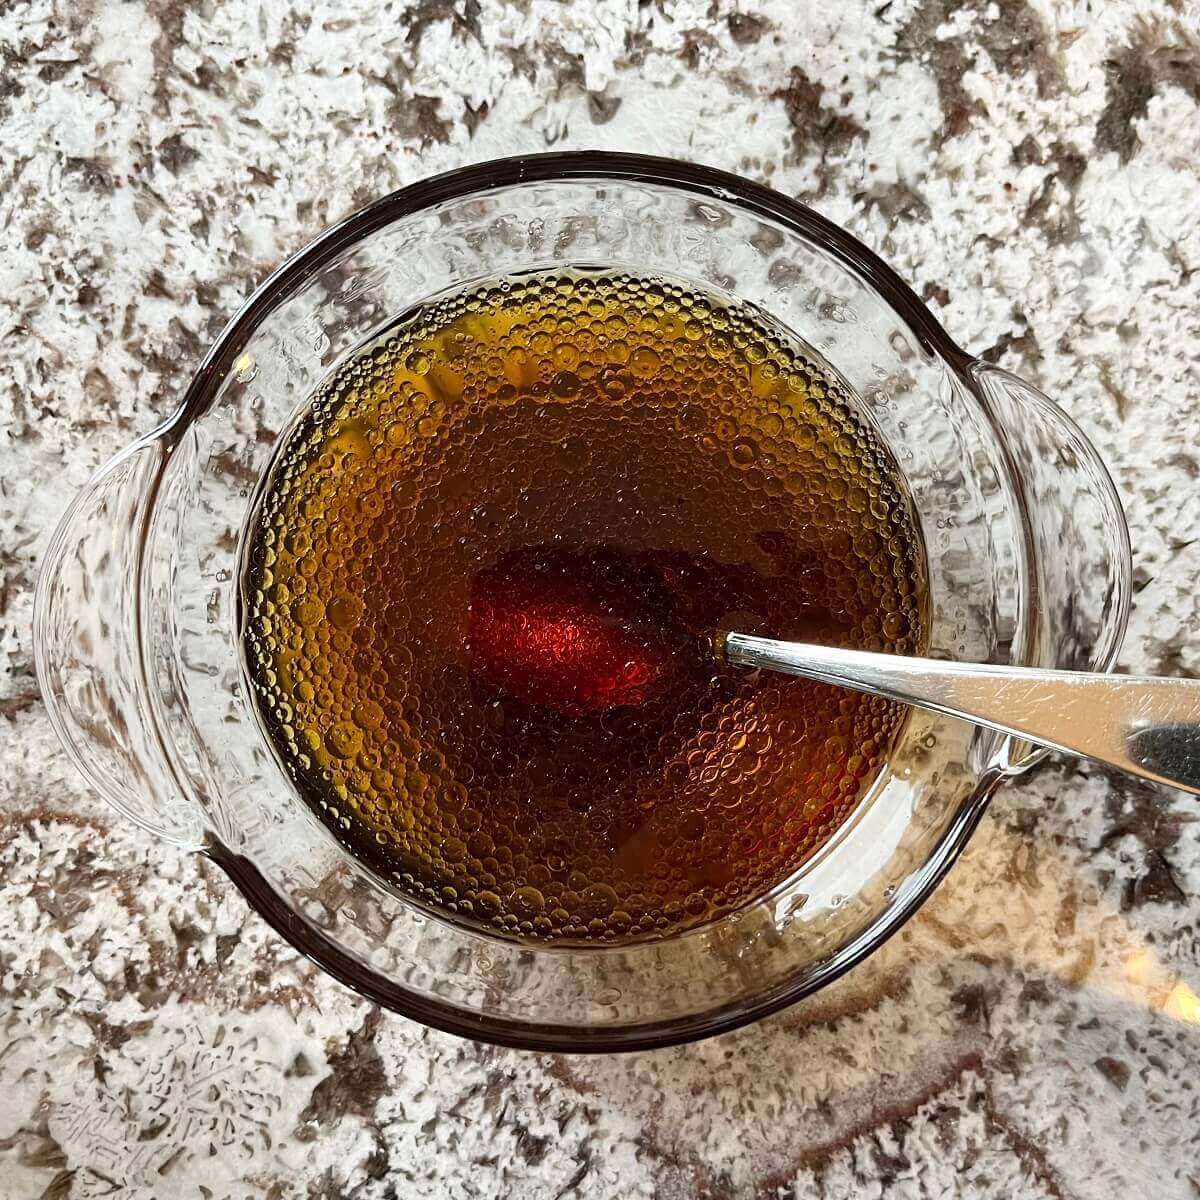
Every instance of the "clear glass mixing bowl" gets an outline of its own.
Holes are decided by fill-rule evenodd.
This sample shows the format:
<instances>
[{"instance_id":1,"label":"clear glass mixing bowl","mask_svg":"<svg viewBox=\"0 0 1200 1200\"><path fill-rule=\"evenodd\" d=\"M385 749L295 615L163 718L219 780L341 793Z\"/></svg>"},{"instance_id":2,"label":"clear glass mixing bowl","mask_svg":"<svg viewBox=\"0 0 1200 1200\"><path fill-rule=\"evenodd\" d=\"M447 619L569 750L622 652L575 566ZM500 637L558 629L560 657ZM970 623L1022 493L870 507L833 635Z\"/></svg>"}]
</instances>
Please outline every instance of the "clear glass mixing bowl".
<instances>
[{"instance_id":1,"label":"clear glass mixing bowl","mask_svg":"<svg viewBox=\"0 0 1200 1200\"><path fill-rule=\"evenodd\" d=\"M915 712L872 792L830 841L785 884L723 920L674 938L624 947L558 949L499 939L443 921L401 899L343 851L298 798L264 741L242 683L235 615L239 541L278 434L333 366L404 310L437 293L501 273L590 263L681 277L754 303L820 351L849 384L907 476L929 553L932 656L1101 671L1111 667L1125 630L1130 594L1129 536L1106 469L1077 427L1033 387L959 349L913 292L858 241L795 201L729 174L680 162L620 154L570 153L511 159L463 169L393 193L329 230L275 271L234 317L198 368L176 416L103 467L69 508L54 537L39 579L35 613L37 668L50 715L71 758L112 805L149 831L218 862L269 924L331 974L376 1002L443 1030L498 1043L571 1052L646 1048L710 1035L758 1018L824 986L873 950L919 906L963 847L996 785L1038 759L1029 746L949 718Z\"/></svg>"}]
</instances>

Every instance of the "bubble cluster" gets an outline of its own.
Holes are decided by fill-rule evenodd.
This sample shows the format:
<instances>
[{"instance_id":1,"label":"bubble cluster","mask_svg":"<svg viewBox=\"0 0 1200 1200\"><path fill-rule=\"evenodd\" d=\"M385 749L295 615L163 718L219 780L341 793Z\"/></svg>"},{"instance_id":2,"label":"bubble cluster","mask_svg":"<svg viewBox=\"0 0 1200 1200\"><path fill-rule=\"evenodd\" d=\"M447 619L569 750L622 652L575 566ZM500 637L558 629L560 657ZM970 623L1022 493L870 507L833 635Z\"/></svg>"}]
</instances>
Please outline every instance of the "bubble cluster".
<instances>
[{"instance_id":1,"label":"bubble cluster","mask_svg":"<svg viewBox=\"0 0 1200 1200\"><path fill-rule=\"evenodd\" d=\"M751 308L662 279L584 270L502 279L415 310L347 362L324 383L279 448L255 520L243 572L245 654L257 710L299 793L348 848L401 890L457 919L526 939L609 942L666 935L734 910L790 875L846 818L883 765L904 715L900 706L804 680L702 664L644 703L584 713L538 708L473 675L467 645L472 581L513 553L603 552L655 575L693 629L730 629L898 652L919 652L924 640L924 557L896 464L840 382L814 353Z\"/></svg>"}]
</instances>

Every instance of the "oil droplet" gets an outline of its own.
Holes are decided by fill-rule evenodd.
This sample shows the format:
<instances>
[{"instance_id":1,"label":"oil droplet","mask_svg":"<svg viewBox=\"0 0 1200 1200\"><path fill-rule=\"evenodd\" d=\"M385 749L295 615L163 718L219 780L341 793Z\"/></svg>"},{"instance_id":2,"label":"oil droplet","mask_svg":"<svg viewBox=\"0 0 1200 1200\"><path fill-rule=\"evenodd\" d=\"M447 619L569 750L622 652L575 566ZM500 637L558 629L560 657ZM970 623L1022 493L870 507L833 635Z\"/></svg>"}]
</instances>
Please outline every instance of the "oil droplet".
<instances>
[{"instance_id":1,"label":"oil droplet","mask_svg":"<svg viewBox=\"0 0 1200 1200\"><path fill-rule=\"evenodd\" d=\"M363 610L363 604L357 597L346 594L341 594L332 599L326 607L327 616L331 624L340 629L345 630L353 629L358 622Z\"/></svg>"},{"instance_id":2,"label":"oil droplet","mask_svg":"<svg viewBox=\"0 0 1200 1200\"><path fill-rule=\"evenodd\" d=\"M545 899L541 891L534 887L528 885L519 888L512 893L511 902L512 910L519 916L527 916L531 917L540 913L545 906Z\"/></svg>"},{"instance_id":3,"label":"oil droplet","mask_svg":"<svg viewBox=\"0 0 1200 1200\"><path fill-rule=\"evenodd\" d=\"M578 375L569 371L561 371L554 376L551 382L551 391L560 398L570 398L579 394L582 384Z\"/></svg>"},{"instance_id":4,"label":"oil droplet","mask_svg":"<svg viewBox=\"0 0 1200 1200\"><path fill-rule=\"evenodd\" d=\"M630 356L629 363L630 370L641 379L651 379L661 370L662 362L660 355L652 347L640 347Z\"/></svg>"}]
</instances>

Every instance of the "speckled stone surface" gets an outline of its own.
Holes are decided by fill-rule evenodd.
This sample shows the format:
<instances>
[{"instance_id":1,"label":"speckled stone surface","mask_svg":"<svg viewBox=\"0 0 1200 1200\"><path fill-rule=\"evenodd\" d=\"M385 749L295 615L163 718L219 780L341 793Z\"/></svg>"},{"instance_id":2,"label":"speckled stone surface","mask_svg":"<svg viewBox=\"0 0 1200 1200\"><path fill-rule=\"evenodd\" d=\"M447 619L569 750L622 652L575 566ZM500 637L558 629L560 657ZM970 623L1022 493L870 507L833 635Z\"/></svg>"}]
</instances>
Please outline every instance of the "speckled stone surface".
<instances>
[{"instance_id":1,"label":"speckled stone surface","mask_svg":"<svg viewBox=\"0 0 1200 1200\"><path fill-rule=\"evenodd\" d=\"M1132 524L1137 593L1124 667L1200 674L1200 22L1189 0L877 0L869 4L492 0L286 4L8 0L0 5L0 1190L0 1197L347 1197L766 1198L1200 1196L1200 809L1193 800L1073 764L1051 764L998 797L960 864L918 917L878 955L813 1001L730 1036L675 1050L602 1060L539 1056L468 1044L376 1011L315 971L261 925L219 873L113 819L59 753L33 678L30 621L34 567L67 500L95 466L171 412L191 363L254 283L329 222L400 184L470 161L550 147L626 148L693 158L767 181L850 228L908 277L962 344L1036 381L1074 415L1111 463Z\"/></svg>"}]
</instances>

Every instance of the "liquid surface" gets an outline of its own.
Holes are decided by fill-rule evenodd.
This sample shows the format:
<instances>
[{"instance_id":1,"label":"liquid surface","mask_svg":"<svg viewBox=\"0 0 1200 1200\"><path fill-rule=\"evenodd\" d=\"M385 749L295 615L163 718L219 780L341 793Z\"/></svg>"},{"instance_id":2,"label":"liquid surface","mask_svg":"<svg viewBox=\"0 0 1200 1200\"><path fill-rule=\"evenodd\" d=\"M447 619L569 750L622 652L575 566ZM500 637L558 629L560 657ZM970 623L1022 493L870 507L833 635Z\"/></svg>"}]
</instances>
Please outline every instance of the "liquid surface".
<instances>
[{"instance_id":1,"label":"liquid surface","mask_svg":"<svg viewBox=\"0 0 1200 1200\"><path fill-rule=\"evenodd\" d=\"M923 552L898 470L837 379L805 348L752 310L663 280L584 273L505 280L421 308L328 379L280 447L251 531L243 573L243 636L253 699L278 756L306 801L340 841L398 888L455 918L521 937L604 942L668 934L727 913L789 876L846 818L883 765L904 716L899 705L807 681L726 667L703 652L705 634L724 629L913 654L923 648Z\"/></svg>"}]
</instances>

